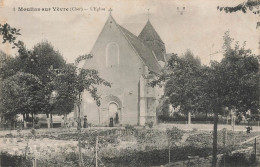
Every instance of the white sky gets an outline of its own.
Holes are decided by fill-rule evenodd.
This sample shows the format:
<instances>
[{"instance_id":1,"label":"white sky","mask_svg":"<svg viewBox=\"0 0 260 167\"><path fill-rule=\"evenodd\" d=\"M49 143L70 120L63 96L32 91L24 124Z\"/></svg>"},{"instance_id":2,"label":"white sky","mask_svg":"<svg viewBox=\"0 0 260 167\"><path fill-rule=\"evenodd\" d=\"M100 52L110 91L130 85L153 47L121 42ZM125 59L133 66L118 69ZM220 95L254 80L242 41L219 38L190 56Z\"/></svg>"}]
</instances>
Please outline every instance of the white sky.
<instances>
[{"instance_id":1,"label":"white sky","mask_svg":"<svg viewBox=\"0 0 260 167\"><path fill-rule=\"evenodd\" d=\"M231 36L241 43L247 41L247 48L251 48L255 54L259 53L258 49L259 35L259 30L256 29L256 23L260 16L249 13L245 14L238 12L229 14L217 11L217 6L233 6L238 4L241 0L207 0L131 0L43 0L45 1L35 0L0 0L0 22L7 22L12 26L21 29L22 36L19 39L25 42L27 48L32 48L35 44L44 40L51 42L54 47L60 51L68 62L73 62L78 55L89 53L102 29L109 14L108 10L111 6L113 10L112 14L115 20L121 25L136 35L138 35L147 21L147 9L150 8L150 20L158 33L166 45L167 54L172 52L182 54L186 49L190 49L196 56L200 57L203 63L207 64L211 60L221 60L221 54L209 55L221 49L223 42L222 38L225 31L229 30ZM42 11L34 12L18 12L17 7L38 7L42 8L63 7L81 7L89 10L81 12L46 12ZM10 49L11 46L0 44L0 48L8 53L14 54L15 50ZM98 7L105 8L107 11L90 11L90 7ZM183 15L177 12L177 7L185 7L185 11ZM15 6L16 11L12 11Z\"/></svg>"}]
</instances>

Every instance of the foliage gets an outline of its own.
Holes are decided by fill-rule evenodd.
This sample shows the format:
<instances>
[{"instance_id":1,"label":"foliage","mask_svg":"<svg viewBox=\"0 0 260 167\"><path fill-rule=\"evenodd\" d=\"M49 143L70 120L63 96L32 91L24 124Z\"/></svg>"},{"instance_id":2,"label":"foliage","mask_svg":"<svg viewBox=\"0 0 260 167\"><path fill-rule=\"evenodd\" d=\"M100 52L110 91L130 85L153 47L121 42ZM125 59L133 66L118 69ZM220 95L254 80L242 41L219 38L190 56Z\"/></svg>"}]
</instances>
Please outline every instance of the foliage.
<instances>
[{"instance_id":1,"label":"foliage","mask_svg":"<svg viewBox=\"0 0 260 167\"><path fill-rule=\"evenodd\" d=\"M217 10L224 11L227 13L237 12L238 11L242 11L243 13L247 13L249 11L253 13L253 14L257 14L260 15L260 9L259 11L260 1L258 0L248 0L244 2L237 5L233 7L219 7L218 5ZM260 22L257 22L257 25L256 27L257 29L259 25L260 27Z\"/></svg>"},{"instance_id":2,"label":"foliage","mask_svg":"<svg viewBox=\"0 0 260 167\"><path fill-rule=\"evenodd\" d=\"M42 104L42 99L44 99L44 93L42 90L42 84L40 80L35 76L31 74L20 72L18 72L18 73L4 80L3 84L2 95L4 97L2 101L4 109L3 111L5 115L25 114L26 113L36 113L45 107L43 102Z\"/></svg>"},{"instance_id":3,"label":"foliage","mask_svg":"<svg viewBox=\"0 0 260 167\"><path fill-rule=\"evenodd\" d=\"M223 166L225 162L226 167L227 166L232 167L240 167L249 166L253 165L255 161L254 160L253 158L247 159L249 158L246 158L245 154L241 153L235 153L231 155L226 154L228 155L223 155L223 156L220 161L220 165Z\"/></svg>"},{"instance_id":4,"label":"foliage","mask_svg":"<svg viewBox=\"0 0 260 167\"><path fill-rule=\"evenodd\" d=\"M43 85L42 89L43 89L45 96L42 100L43 103L45 103L46 108L40 111L43 113L47 113L52 112L53 108L52 104L50 104L51 96L51 94L54 89L54 85L53 78L52 79L50 73L49 69L52 68L56 69L60 68L65 65L65 62L59 51L55 50L53 46L49 43L49 42L45 41L35 45L32 51L27 51L30 53L28 54L24 54L20 53L19 55L18 62L19 66L23 66L18 70L22 70L28 73L30 73L38 77L41 81ZM70 97L64 97L63 100L63 104L58 106L66 106L68 103L68 98ZM59 86L62 87L62 85Z\"/></svg>"},{"instance_id":5,"label":"foliage","mask_svg":"<svg viewBox=\"0 0 260 167\"><path fill-rule=\"evenodd\" d=\"M152 121L144 123L150 128L154 127L153 126L153 122Z\"/></svg>"},{"instance_id":6,"label":"foliage","mask_svg":"<svg viewBox=\"0 0 260 167\"><path fill-rule=\"evenodd\" d=\"M52 87L51 89L56 91L58 92L58 96L56 97L55 102L53 105L53 109L52 109L55 114L63 115L64 114L68 114L73 110L76 99L76 97L75 96L71 96L73 95L73 91L76 91L72 88L75 86L75 82L74 79L76 79L74 75L73 77L73 74L76 73L75 68L68 64L66 64L61 68L56 70L64 70L64 72L62 75L58 75L58 78L56 74L56 72L53 76L52 70L54 70L56 69L50 69L52 81Z\"/></svg>"},{"instance_id":7,"label":"foliage","mask_svg":"<svg viewBox=\"0 0 260 167\"><path fill-rule=\"evenodd\" d=\"M158 118L159 121L163 122L174 123L178 123L178 122L182 123L186 123L188 119L187 116L177 112L176 112L171 116L163 115L159 115ZM191 121L194 123L199 122L205 122L212 121L213 123L213 116L209 116L205 117L205 116L199 113L195 113L194 116L191 117Z\"/></svg>"},{"instance_id":8,"label":"foliage","mask_svg":"<svg viewBox=\"0 0 260 167\"><path fill-rule=\"evenodd\" d=\"M220 63L214 62L212 64L212 68L214 71L214 77L213 82L215 83L214 86L216 86L215 91L217 94L219 101L221 105L237 111L237 113L242 113L245 115L249 109L252 113L258 113L259 99L259 91L258 87L259 73L259 67L258 58L252 53L250 49L245 49L245 43L241 48L237 42L234 48L231 46L233 39L229 37L229 32L226 32L224 36L224 43L223 47L224 51L224 57Z\"/></svg>"},{"instance_id":9,"label":"foliage","mask_svg":"<svg viewBox=\"0 0 260 167\"><path fill-rule=\"evenodd\" d=\"M194 132L194 134L189 135L185 142L185 145L195 145L198 147L211 147L212 143L213 137L211 132L201 132L197 131L199 132ZM249 134L248 134L245 132L234 133L231 131L227 131L227 137L226 146L232 146L234 140L235 145L239 145L240 143L245 141L249 139L257 136L259 134L256 132L252 132ZM218 138L217 136L218 142L217 140L218 147L222 147L223 145L223 140L225 139L225 135L222 130L220 131L218 131ZM250 145L252 145L251 143Z\"/></svg>"},{"instance_id":10,"label":"foliage","mask_svg":"<svg viewBox=\"0 0 260 167\"><path fill-rule=\"evenodd\" d=\"M55 88L59 87L59 85L63 83L64 85L65 91L61 91L63 92L67 92L67 96L74 100L76 100L75 101L79 111L80 109L80 105L82 101L82 93L85 91L89 92L93 98L96 102L99 107L100 103L100 95L98 95L97 88L98 85L110 86L110 83L99 77L98 71L93 69L88 69L80 68L76 65L81 61L86 60L92 57L92 55L84 55L82 56L81 56L77 59L76 60L74 64L67 64L58 70L52 69L54 70L51 70L54 83L58 83Z\"/></svg>"},{"instance_id":11,"label":"foliage","mask_svg":"<svg viewBox=\"0 0 260 167\"><path fill-rule=\"evenodd\" d=\"M50 68L57 69L58 69L64 66L65 65L65 61L59 51L54 49L54 48L48 41L44 41L39 43L34 46L32 51L32 55L36 56L36 60L35 58L36 63L33 64L32 68L30 72L35 75L38 76L43 83L44 84L50 83L52 78L50 78L49 70ZM31 59L33 58L31 57L30 57ZM25 60L25 59L26 58L22 59Z\"/></svg>"},{"instance_id":12,"label":"foliage","mask_svg":"<svg viewBox=\"0 0 260 167\"><path fill-rule=\"evenodd\" d=\"M224 107L235 110L239 114L245 114L249 110L254 114L258 113L259 101L259 65L258 58L252 53L250 49L245 49L245 44L241 47L237 42L233 48L232 44L233 40L229 35L229 32L226 32L223 38L224 42L223 46L224 58L219 62L211 62L211 66L207 67L205 66L201 66L192 59L189 53L185 53L188 55L188 59L182 58L175 55L172 56L162 74L159 78L151 83L152 87L160 84L165 81L165 89L164 96L168 98L170 104L174 107L180 106L180 110L185 112L192 111L197 111L202 109L214 113L213 154L213 166L216 166L217 142L217 128L218 114L223 114L222 112Z\"/></svg>"},{"instance_id":13,"label":"foliage","mask_svg":"<svg viewBox=\"0 0 260 167\"><path fill-rule=\"evenodd\" d=\"M134 135L137 141L137 143L143 146L146 145L150 145L150 144L154 146L155 148L161 144L162 144L165 139L163 138L167 138L165 136L165 132L163 132L151 129L144 129L140 130L137 130Z\"/></svg>"},{"instance_id":14,"label":"foliage","mask_svg":"<svg viewBox=\"0 0 260 167\"><path fill-rule=\"evenodd\" d=\"M217 9L221 11L223 10L224 11L227 13L237 12L238 11L242 11L244 13L248 12L246 11L248 10L255 14L260 14L259 8L260 2L257 0L248 0L245 2L241 3L236 6L232 7L219 7L218 5Z\"/></svg>"},{"instance_id":15,"label":"foliage","mask_svg":"<svg viewBox=\"0 0 260 167\"><path fill-rule=\"evenodd\" d=\"M167 129L166 131L168 139L171 144L175 144L181 140L184 133L183 132L183 131L175 127L171 128L173 129Z\"/></svg>"},{"instance_id":16,"label":"foliage","mask_svg":"<svg viewBox=\"0 0 260 167\"><path fill-rule=\"evenodd\" d=\"M14 47L19 45L18 44L16 41L17 36L22 34L19 33L20 29L13 28L7 23L4 24L2 24L4 25L0 24L0 36L1 34L3 38L3 42L1 43L5 43L8 42L15 45L14 46Z\"/></svg>"},{"instance_id":17,"label":"foliage","mask_svg":"<svg viewBox=\"0 0 260 167\"><path fill-rule=\"evenodd\" d=\"M127 150L122 150L119 157L112 157L106 156L108 157L102 157L102 161L106 164L111 164L111 165L123 167L124 166L135 166L139 167L146 166L158 166L163 165L168 163L168 149L155 149L147 151L133 151L135 152L125 149ZM186 146L182 147L175 147L171 148L171 158L172 162L187 160L188 155L189 156L195 156L204 157L208 156L211 152L211 148L199 148L192 146Z\"/></svg>"},{"instance_id":18,"label":"foliage","mask_svg":"<svg viewBox=\"0 0 260 167\"><path fill-rule=\"evenodd\" d=\"M32 166L32 161L27 159L23 156L19 155L13 155L5 152L1 152L0 155L0 159L1 159L0 163L1 163L0 165L3 166L10 167L8 166L15 167L25 167Z\"/></svg>"},{"instance_id":19,"label":"foliage","mask_svg":"<svg viewBox=\"0 0 260 167\"><path fill-rule=\"evenodd\" d=\"M169 105L169 101L164 97L163 96L158 107L157 111L159 112L157 114L159 119L159 117L165 118L169 118L170 116L170 111L169 113L170 108Z\"/></svg>"},{"instance_id":20,"label":"foliage","mask_svg":"<svg viewBox=\"0 0 260 167\"><path fill-rule=\"evenodd\" d=\"M127 124L125 127L126 130L129 131L135 131L136 130L134 126L132 125Z\"/></svg>"},{"instance_id":21,"label":"foliage","mask_svg":"<svg viewBox=\"0 0 260 167\"><path fill-rule=\"evenodd\" d=\"M44 104L38 108L38 112L45 113L49 113L52 109L53 106L50 103L50 96L53 89L53 82L50 76L49 68L53 68L57 69L66 64L61 54L57 51L53 49L55 48L51 44L46 41L39 43L34 46L33 50L27 50L23 42L20 41L16 42L16 36L21 34L15 34L15 28L11 28L8 24L4 24L7 25L3 27L7 30L1 29L6 32L3 35L3 39L10 38L10 40L6 40L10 43L14 44L14 46L18 47L18 51L19 55L15 57L4 60L3 65L0 70L0 77L4 80L20 72L27 74L32 74L40 80L42 93L44 93L44 96L40 96L34 99L39 101L39 103ZM66 113L72 109L66 106L67 104L72 105L72 103L68 96L62 96L62 97L57 106L64 106L62 111L66 111ZM11 109L9 108L4 108L2 105L1 110L3 111ZM15 103L11 98L9 103ZM64 110L65 107L67 107L67 110ZM4 95L2 98L5 99ZM23 112L27 112L26 110Z\"/></svg>"},{"instance_id":22,"label":"foliage","mask_svg":"<svg viewBox=\"0 0 260 167\"><path fill-rule=\"evenodd\" d=\"M97 136L99 136L99 143L100 147L105 147L110 144L115 145L113 146L118 145L118 134L115 134L115 130L101 131L92 130L85 133L81 133L80 136L81 140L83 141L82 146L82 148L89 149L95 147ZM76 141L78 140L78 136L77 133L64 133L66 134L61 134L53 136L47 135L43 135L37 137L43 137L58 140L72 140Z\"/></svg>"},{"instance_id":23,"label":"foliage","mask_svg":"<svg viewBox=\"0 0 260 167\"><path fill-rule=\"evenodd\" d=\"M163 71L163 74L158 78L160 79L150 82L151 86L161 85L160 84L165 81L165 87L164 98L168 100L164 102L170 104L175 108L180 107L180 111L186 114L191 111L195 112L195 111L209 105L205 104L207 100L200 100L206 98L203 91L200 91L204 88L205 80L204 76L205 74L205 68L207 67L202 66L199 59L195 57L189 49L182 57L178 57L176 54L171 57L166 67Z\"/></svg>"}]
</instances>

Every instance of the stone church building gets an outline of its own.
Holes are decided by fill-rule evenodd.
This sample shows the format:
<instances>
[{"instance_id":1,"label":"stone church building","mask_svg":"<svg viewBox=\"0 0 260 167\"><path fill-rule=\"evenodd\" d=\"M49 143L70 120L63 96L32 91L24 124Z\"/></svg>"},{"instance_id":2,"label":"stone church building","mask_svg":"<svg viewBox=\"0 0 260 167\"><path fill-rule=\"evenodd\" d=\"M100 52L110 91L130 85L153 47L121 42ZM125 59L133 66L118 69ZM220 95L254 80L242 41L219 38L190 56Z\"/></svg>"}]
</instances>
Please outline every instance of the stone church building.
<instances>
[{"instance_id":1,"label":"stone church building","mask_svg":"<svg viewBox=\"0 0 260 167\"><path fill-rule=\"evenodd\" d=\"M102 86L98 87L98 91L102 98L101 101L101 106L98 107L88 93L84 93L81 112L82 116L87 116L88 123L95 125L108 125L111 118L119 117L119 124L124 125L128 124L133 125L144 125L149 122L157 123L156 110L158 105L158 101L162 94L162 89L149 87L147 84L159 74L166 61L165 56L166 52L164 43L148 19L147 23L139 35L137 36L132 33L117 23L110 13L108 18L91 51L93 58L85 62L83 68L90 68L98 70L100 76L104 79L111 83L111 87L106 87Z\"/></svg>"}]
</instances>

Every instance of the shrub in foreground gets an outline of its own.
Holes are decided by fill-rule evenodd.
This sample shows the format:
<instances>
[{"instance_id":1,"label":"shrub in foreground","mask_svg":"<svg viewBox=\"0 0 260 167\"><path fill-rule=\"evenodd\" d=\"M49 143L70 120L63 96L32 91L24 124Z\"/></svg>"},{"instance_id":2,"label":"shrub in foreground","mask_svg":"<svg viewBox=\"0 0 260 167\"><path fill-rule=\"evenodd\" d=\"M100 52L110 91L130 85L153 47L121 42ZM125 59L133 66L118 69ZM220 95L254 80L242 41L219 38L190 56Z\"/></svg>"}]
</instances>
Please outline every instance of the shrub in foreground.
<instances>
[{"instance_id":1,"label":"shrub in foreground","mask_svg":"<svg viewBox=\"0 0 260 167\"><path fill-rule=\"evenodd\" d=\"M0 155L1 162L1 166L6 167L31 167L32 165L32 161L27 159L26 158L25 156L21 155L13 155L5 152L1 152Z\"/></svg>"}]
</instances>

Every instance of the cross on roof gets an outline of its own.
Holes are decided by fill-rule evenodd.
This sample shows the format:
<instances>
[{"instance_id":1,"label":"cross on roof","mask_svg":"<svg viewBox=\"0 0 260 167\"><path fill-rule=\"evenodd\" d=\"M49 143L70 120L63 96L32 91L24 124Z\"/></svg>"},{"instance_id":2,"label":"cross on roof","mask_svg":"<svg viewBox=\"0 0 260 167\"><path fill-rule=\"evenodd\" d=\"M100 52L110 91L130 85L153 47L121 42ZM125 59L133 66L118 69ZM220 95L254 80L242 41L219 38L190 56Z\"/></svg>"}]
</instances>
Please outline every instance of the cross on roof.
<instances>
[{"instance_id":1,"label":"cross on roof","mask_svg":"<svg viewBox=\"0 0 260 167\"><path fill-rule=\"evenodd\" d=\"M148 11L147 16L148 16L148 20L149 20L150 14L149 10L151 9L149 8L146 10Z\"/></svg>"},{"instance_id":2,"label":"cross on roof","mask_svg":"<svg viewBox=\"0 0 260 167\"><path fill-rule=\"evenodd\" d=\"M112 11L114 11L110 8L108 11L110 12L110 16Z\"/></svg>"}]
</instances>

